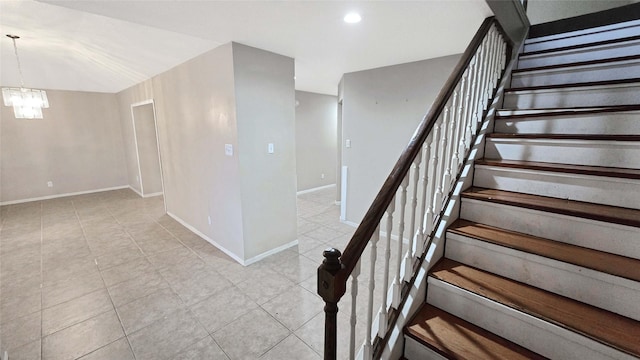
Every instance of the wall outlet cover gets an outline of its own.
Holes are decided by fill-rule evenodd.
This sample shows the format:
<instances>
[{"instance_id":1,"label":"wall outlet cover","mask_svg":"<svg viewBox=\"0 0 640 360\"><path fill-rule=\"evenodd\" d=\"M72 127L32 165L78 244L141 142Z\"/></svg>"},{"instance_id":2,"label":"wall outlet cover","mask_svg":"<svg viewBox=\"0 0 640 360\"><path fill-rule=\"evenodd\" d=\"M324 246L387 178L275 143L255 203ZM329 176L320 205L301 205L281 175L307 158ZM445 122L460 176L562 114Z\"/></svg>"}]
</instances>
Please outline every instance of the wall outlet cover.
<instances>
[{"instance_id":1,"label":"wall outlet cover","mask_svg":"<svg viewBox=\"0 0 640 360\"><path fill-rule=\"evenodd\" d=\"M225 155L228 156L233 156L233 145L231 144L225 144Z\"/></svg>"}]
</instances>

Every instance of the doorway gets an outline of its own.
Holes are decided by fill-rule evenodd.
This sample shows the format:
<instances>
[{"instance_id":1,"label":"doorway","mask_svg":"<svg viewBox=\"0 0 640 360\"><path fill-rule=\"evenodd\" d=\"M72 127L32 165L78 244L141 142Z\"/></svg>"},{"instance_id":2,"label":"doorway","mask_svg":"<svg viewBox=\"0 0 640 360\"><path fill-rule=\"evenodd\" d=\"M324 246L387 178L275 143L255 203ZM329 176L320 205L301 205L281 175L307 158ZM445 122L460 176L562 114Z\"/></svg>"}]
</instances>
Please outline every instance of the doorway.
<instances>
[{"instance_id":1,"label":"doorway","mask_svg":"<svg viewBox=\"0 0 640 360\"><path fill-rule=\"evenodd\" d=\"M164 194L164 185L158 136L157 125L155 114L155 109L153 99L131 105L134 138L138 165L137 185L136 191L143 197L159 196Z\"/></svg>"}]
</instances>

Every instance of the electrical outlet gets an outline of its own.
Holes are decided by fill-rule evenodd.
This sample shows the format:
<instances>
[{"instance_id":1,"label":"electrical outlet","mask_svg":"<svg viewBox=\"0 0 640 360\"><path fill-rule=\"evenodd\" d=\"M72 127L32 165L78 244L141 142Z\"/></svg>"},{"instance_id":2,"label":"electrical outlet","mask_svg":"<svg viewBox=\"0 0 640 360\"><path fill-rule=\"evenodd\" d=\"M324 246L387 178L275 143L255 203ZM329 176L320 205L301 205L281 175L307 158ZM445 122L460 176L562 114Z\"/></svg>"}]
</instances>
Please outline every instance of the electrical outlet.
<instances>
[{"instance_id":1,"label":"electrical outlet","mask_svg":"<svg viewBox=\"0 0 640 360\"><path fill-rule=\"evenodd\" d=\"M323 172L321 175L321 179L325 179L325 175Z\"/></svg>"},{"instance_id":2,"label":"electrical outlet","mask_svg":"<svg viewBox=\"0 0 640 360\"><path fill-rule=\"evenodd\" d=\"M48 181L47 184L48 187L51 188L53 187L53 182L52 181Z\"/></svg>"},{"instance_id":3,"label":"electrical outlet","mask_svg":"<svg viewBox=\"0 0 640 360\"><path fill-rule=\"evenodd\" d=\"M208 216L208 224L211 225L212 221L211 222L211 218L212 217Z\"/></svg>"}]
</instances>

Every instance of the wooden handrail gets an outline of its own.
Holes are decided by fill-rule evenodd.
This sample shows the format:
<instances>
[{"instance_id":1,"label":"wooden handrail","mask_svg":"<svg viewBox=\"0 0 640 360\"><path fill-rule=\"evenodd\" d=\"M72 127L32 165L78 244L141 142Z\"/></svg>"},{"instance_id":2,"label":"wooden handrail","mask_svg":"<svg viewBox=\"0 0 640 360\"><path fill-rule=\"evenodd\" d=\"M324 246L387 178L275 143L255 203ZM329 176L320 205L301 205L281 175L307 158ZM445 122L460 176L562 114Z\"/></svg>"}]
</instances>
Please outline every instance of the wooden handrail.
<instances>
[{"instance_id":1,"label":"wooden handrail","mask_svg":"<svg viewBox=\"0 0 640 360\"><path fill-rule=\"evenodd\" d=\"M504 31L493 16L485 19L437 96L428 112L421 121L405 149L389 175L342 253L335 249L329 249L324 253L325 259L318 269L318 294L325 300L326 329L336 329L337 303L345 293L347 280L354 270L386 211L413 164L414 160L422 150L424 143L438 120L476 53L494 23L503 35ZM335 331L325 331L325 359L335 359L335 351L336 337ZM509 59L513 43L504 36L508 44L507 59Z\"/></svg>"}]
</instances>

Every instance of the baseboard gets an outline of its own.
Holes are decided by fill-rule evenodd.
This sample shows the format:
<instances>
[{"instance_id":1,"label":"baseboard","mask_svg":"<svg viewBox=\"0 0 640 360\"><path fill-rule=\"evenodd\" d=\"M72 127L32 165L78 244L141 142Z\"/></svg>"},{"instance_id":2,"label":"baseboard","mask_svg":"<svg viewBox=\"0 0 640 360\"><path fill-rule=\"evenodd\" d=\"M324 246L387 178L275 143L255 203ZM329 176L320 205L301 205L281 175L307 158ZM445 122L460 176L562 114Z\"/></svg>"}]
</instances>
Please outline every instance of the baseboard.
<instances>
[{"instance_id":1,"label":"baseboard","mask_svg":"<svg viewBox=\"0 0 640 360\"><path fill-rule=\"evenodd\" d=\"M58 198L73 196L89 194L102 192L109 191L126 189L131 187L127 185L122 186L112 187L84 191L69 193L58 194L32 198L16 200L6 201L0 201L0 206L17 204L22 203L37 201L48 200Z\"/></svg>"},{"instance_id":2,"label":"baseboard","mask_svg":"<svg viewBox=\"0 0 640 360\"><path fill-rule=\"evenodd\" d=\"M133 187L129 185L128 188L134 192L141 197L144 197L142 193Z\"/></svg>"},{"instance_id":3,"label":"baseboard","mask_svg":"<svg viewBox=\"0 0 640 360\"><path fill-rule=\"evenodd\" d=\"M143 195L144 198L155 197L155 196L159 196L163 195L163 192L157 192L155 193L147 194Z\"/></svg>"},{"instance_id":4,"label":"baseboard","mask_svg":"<svg viewBox=\"0 0 640 360\"><path fill-rule=\"evenodd\" d=\"M361 224L353 222L345 220L340 220L341 223L348 225L352 227L356 228Z\"/></svg>"},{"instance_id":5,"label":"baseboard","mask_svg":"<svg viewBox=\"0 0 640 360\"><path fill-rule=\"evenodd\" d=\"M247 266L252 264L269 256L280 252L285 250L291 247L298 245L298 239L297 239L288 243L258 255L253 257L246 260L245 260L243 265Z\"/></svg>"},{"instance_id":6,"label":"baseboard","mask_svg":"<svg viewBox=\"0 0 640 360\"><path fill-rule=\"evenodd\" d=\"M297 239L288 243L268 251L246 260L242 259L215 241L210 238L182 219L171 212L166 212L169 216L194 233L204 239L223 252L235 260L235 261L244 266L248 266L256 262L269 256L280 252L294 246L298 245L298 241Z\"/></svg>"},{"instance_id":7,"label":"baseboard","mask_svg":"<svg viewBox=\"0 0 640 360\"><path fill-rule=\"evenodd\" d=\"M327 189L334 187L336 187L336 184L329 184L331 185L327 185L309 189L305 190L298 191L296 194L296 195L300 195L314 192L322 190Z\"/></svg>"},{"instance_id":8,"label":"baseboard","mask_svg":"<svg viewBox=\"0 0 640 360\"><path fill-rule=\"evenodd\" d=\"M167 216L168 215L175 220L188 229L194 233L207 241L239 263L246 266L245 261L209 237L201 232L181 218L171 212L167 212Z\"/></svg>"}]
</instances>

